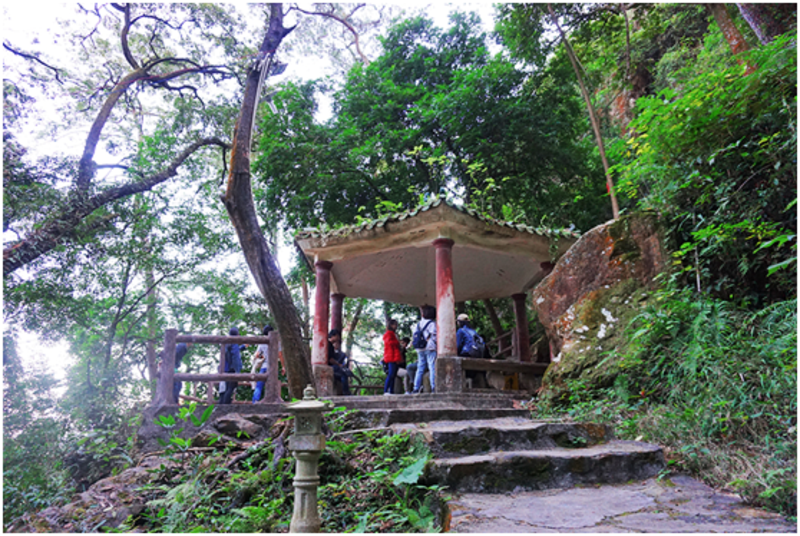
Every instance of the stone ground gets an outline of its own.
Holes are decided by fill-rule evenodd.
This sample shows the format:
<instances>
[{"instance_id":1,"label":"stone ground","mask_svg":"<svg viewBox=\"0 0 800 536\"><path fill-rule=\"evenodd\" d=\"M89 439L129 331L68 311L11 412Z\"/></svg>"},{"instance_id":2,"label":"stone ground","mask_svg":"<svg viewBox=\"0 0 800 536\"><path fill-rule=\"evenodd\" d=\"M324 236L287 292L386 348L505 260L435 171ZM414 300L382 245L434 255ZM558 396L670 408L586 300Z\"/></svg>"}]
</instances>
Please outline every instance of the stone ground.
<instances>
[{"instance_id":1,"label":"stone ground","mask_svg":"<svg viewBox=\"0 0 800 536\"><path fill-rule=\"evenodd\" d=\"M596 486L503 494L461 494L449 501L450 521L449 531L465 533L667 533L712 533L797 532L797 525L776 514L746 506L735 495L719 492L694 479L682 475L663 480L651 479L638 483Z\"/></svg>"}]
</instances>

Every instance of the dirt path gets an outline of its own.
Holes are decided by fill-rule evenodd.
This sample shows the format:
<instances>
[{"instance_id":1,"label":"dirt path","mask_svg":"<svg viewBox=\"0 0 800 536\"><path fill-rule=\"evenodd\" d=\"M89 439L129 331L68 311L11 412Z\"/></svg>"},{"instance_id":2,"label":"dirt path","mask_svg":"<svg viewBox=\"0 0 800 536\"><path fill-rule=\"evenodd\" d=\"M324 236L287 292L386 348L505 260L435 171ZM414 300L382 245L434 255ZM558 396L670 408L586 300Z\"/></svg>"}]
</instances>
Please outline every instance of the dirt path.
<instances>
[{"instance_id":1,"label":"dirt path","mask_svg":"<svg viewBox=\"0 0 800 536\"><path fill-rule=\"evenodd\" d=\"M776 514L746 506L734 495L719 492L689 477L677 476L661 481L652 478L640 483L504 494L464 494L456 497L448 503L450 511L449 528L451 532L474 533L588 533L594 532L615 533L639 532L676 533L708 533L797 532L797 525Z\"/></svg>"}]
</instances>

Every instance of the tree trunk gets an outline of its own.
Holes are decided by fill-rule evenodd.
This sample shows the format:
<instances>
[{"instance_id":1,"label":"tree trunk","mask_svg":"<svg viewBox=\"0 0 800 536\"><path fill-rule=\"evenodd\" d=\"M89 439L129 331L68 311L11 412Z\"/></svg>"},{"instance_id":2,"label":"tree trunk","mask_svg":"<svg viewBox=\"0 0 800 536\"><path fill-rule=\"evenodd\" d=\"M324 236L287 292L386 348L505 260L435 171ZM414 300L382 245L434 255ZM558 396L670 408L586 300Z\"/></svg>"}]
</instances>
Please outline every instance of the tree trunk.
<instances>
[{"instance_id":1,"label":"tree trunk","mask_svg":"<svg viewBox=\"0 0 800 536\"><path fill-rule=\"evenodd\" d=\"M283 38L291 31L283 27L282 4L270 4L270 18L266 34L256 57L247 74L243 99L234 134L230 171L226 192L222 198L235 229L249 268L261 293L267 301L281 336L290 393L294 398L302 398L302 392L306 385L315 383L311 370L309 347L303 342L300 318L288 288L277 267L261 229L256 215L251 187L250 152L255 115L263 81L275 53Z\"/></svg>"},{"instance_id":2,"label":"tree trunk","mask_svg":"<svg viewBox=\"0 0 800 536\"><path fill-rule=\"evenodd\" d=\"M790 30L792 26L796 25L796 17L797 7L795 3L775 4L768 3L760 4L752 4L736 3L737 7L745 20L752 29L762 44L769 44L776 37L785 33Z\"/></svg>"},{"instance_id":3,"label":"tree trunk","mask_svg":"<svg viewBox=\"0 0 800 536\"><path fill-rule=\"evenodd\" d=\"M502 325L494 307L490 300L486 299L482 301L495 333L495 338L500 338L504 333ZM499 351L501 352L508 347L508 338L499 341Z\"/></svg>"},{"instance_id":4,"label":"tree trunk","mask_svg":"<svg viewBox=\"0 0 800 536\"><path fill-rule=\"evenodd\" d=\"M157 366L157 346L158 342L157 333L157 292L155 288L155 277L153 271L152 266L147 266L145 273L145 279L146 285L149 290L146 297L146 317L148 338L146 342L146 361L148 373L148 379L151 389L151 395L155 395Z\"/></svg>"},{"instance_id":5,"label":"tree trunk","mask_svg":"<svg viewBox=\"0 0 800 536\"><path fill-rule=\"evenodd\" d=\"M355 337L354 333L358 323L360 319L360 316L364 306L364 302L361 298L358 303L357 307L350 322L348 326L348 333L346 343L346 353L352 360L352 348L354 344Z\"/></svg>"},{"instance_id":6,"label":"tree trunk","mask_svg":"<svg viewBox=\"0 0 800 536\"><path fill-rule=\"evenodd\" d=\"M750 49L741 33L735 25L727 10L727 5L723 3L708 3L704 5L713 16L724 36L734 56L735 56ZM736 62L743 63L738 58Z\"/></svg>"},{"instance_id":7,"label":"tree trunk","mask_svg":"<svg viewBox=\"0 0 800 536\"><path fill-rule=\"evenodd\" d=\"M619 210L615 192L614 184L609 170L610 166L606 157L599 121L581 73L577 57L559 23L551 4L549 2L547 5L552 20L558 31L574 71L583 97L589 113L590 119L606 176L607 188L611 200L613 219L619 219Z\"/></svg>"}]
</instances>

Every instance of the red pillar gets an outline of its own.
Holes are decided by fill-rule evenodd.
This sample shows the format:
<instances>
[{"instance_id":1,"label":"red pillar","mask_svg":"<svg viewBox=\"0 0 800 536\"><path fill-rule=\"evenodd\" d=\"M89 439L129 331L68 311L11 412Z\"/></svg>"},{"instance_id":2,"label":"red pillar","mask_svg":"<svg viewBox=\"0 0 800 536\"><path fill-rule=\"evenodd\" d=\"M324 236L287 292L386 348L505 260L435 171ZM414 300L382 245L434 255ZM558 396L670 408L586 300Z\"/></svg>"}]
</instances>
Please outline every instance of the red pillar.
<instances>
[{"instance_id":1,"label":"red pillar","mask_svg":"<svg viewBox=\"0 0 800 536\"><path fill-rule=\"evenodd\" d=\"M333 265L327 261L318 261L315 263L316 271L316 281L315 304L314 327L312 345L312 365L327 365L327 339L329 316L330 276L330 271Z\"/></svg>"},{"instance_id":2,"label":"red pillar","mask_svg":"<svg viewBox=\"0 0 800 536\"><path fill-rule=\"evenodd\" d=\"M335 293L331 295L331 307L330 330L337 329L341 331L343 327L343 301L346 295L339 293Z\"/></svg>"},{"instance_id":3,"label":"red pillar","mask_svg":"<svg viewBox=\"0 0 800 536\"><path fill-rule=\"evenodd\" d=\"M435 254L436 268L437 346L437 357L457 356L455 306L452 266L452 254L453 240L445 238L440 238L433 241L436 250Z\"/></svg>"},{"instance_id":4,"label":"red pillar","mask_svg":"<svg viewBox=\"0 0 800 536\"><path fill-rule=\"evenodd\" d=\"M520 362L531 362L530 344L527 315L526 302L526 295L525 293L511 295L514 302L514 309L516 324L516 336Z\"/></svg>"},{"instance_id":5,"label":"red pillar","mask_svg":"<svg viewBox=\"0 0 800 536\"><path fill-rule=\"evenodd\" d=\"M320 396L329 396L333 394L333 379L332 368L327 365L327 338L329 318L330 273L333 263L326 261L319 261L315 262L316 274L315 311L311 358L313 372L317 386L317 391Z\"/></svg>"}]
</instances>

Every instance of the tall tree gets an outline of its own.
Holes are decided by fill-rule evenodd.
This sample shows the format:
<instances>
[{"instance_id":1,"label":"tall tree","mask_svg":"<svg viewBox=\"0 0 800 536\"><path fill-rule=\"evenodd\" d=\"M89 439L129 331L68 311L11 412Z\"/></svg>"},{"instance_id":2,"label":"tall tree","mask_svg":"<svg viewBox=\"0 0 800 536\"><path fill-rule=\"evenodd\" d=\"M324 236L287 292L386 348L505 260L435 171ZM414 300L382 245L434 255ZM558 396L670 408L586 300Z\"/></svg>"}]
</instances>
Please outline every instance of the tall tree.
<instances>
[{"instance_id":1,"label":"tall tree","mask_svg":"<svg viewBox=\"0 0 800 536\"><path fill-rule=\"evenodd\" d=\"M311 367L309 349L303 340L299 316L288 288L278 269L259 224L254 205L251 182L250 157L254 122L264 79L270 68L281 41L291 30L284 27L282 4L270 4L268 22L264 38L256 56L248 69L240 112L234 133L230 169L226 190L222 198L235 229L247 263L259 289L269 305L281 336L290 392L293 397L300 398L306 385L314 383Z\"/></svg>"},{"instance_id":2,"label":"tall tree","mask_svg":"<svg viewBox=\"0 0 800 536\"><path fill-rule=\"evenodd\" d=\"M83 232L92 231L91 215L114 201L148 190L176 176L189 159L204 147L213 146L225 149L229 145L219 137L204 135L199 128L187 128L181 144L175 137L165 153L150 166L136 162L137 148L133 148L126 164L97 165L95 155L104 136L113 147L113 138L104 135L110 122L116 128L132 111L142 107L139 95L155 90L168 93L173 103L184 107L194 99L196 104L203 104L200 95L207 78L215 84L235 77L234 71L227 65L210 62L211 53L205 48L209 42L219 43L219 37L207 23L209 17L216 17L222 34L236 24L224 9L188 6L167 8L158 5L110 4L95 8L92 14L98 18L98 26L82 40L89 43L102 23L116 24L118 44L123 61L108 61L108 78L90 82L92 92L81 106L96 111L85 138L81 155L74 167L61 167L58 182L71 184L67 191L59 191L51 208L46 212L29 212L15 225L4 223L4 227L24 227L20 239L4 246L4 278L8 278L13 272L50 252L61 243L75 239ZM53 66L37 52L27 52L5 42L4 49L15 56L31 62L69 90L82 96L86 93L85 81L68 79L66 70ZM24 187L27 182L48 183L48 170L28 165L21 176L16 173L4 174L4 188ZM103 168L122 169L128 174L112 182L105 180L97 181L97 170ZM190 30L195 31L198 41L192 42L182 38ZM118 151L125 145L115 144Z\"/></svg>"},{"instance_id":3,"label":"tall tree","mask_svg":"<svg viewBox=\"0 0 800 536\"><path fill-rule=\"evenodd\" d=\"M450 28L442 30L425 18L413 18L392 26L383 42L383 52L368 65L354 65L343 88L334 94L334 118L324 123L315 119L317 93L326 90L323 83L284 86L273 98L274 109L267 111L261 127L261 153L253 171L263 189L255 192L264 218L286 214L287 226L352 223L358 217L375 217L399 205L414 206L423 195L438 194L444 187L482 211L503 219L519 218L538 224L592 226L603 217L587 190L602 195L602 184L588 155L591 149L580 137L583 122L576 94L557 90L567 73L560 69L529 74L501 56L490 57L476 15L455 14Z\"/></svg>"},{"instance_id":4,"label":"tall tree","mask_svg":"<svg viewBox=\"0 0 800 536\"><path fill-rule=\"evenodd\" d=\"M738 55L750 49L744 37L734 22L728 11L727 4L723 3L706 3L706 7L712 15L723 34L737 62L742 65L743 61ZM747 63L746 74L752 73L755 67Z\"/></svg>"}]
</instances>

